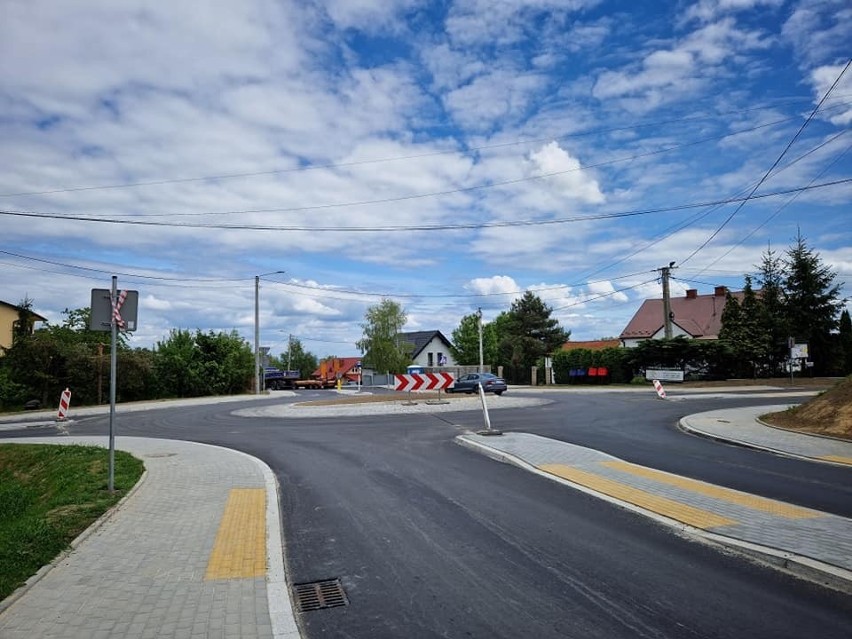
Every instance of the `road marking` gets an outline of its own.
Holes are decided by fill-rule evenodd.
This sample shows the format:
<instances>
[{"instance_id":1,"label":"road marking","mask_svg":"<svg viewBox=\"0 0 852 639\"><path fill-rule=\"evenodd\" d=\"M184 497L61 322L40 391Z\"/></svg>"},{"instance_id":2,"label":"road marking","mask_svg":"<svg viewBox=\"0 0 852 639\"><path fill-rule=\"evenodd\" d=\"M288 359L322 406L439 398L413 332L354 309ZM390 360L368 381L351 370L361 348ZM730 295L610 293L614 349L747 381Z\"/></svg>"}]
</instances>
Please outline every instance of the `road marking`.
<instances>
[{"instance_id":1,"label":"road marking","mask_svg":"<svg viewBox=\"0 0 852 639\"><path fill-rule=\"evenodd\" d=\"M213 548L209 557L205 580L250 578L266 575L266 500L265 489L243 489L230 490Z\"/></svg>"},{"instance_id":2,"label":"road marking","mask_svg":"<svg viewBox=\"0 0 852 639\"><path fill-rule=\"evenodd\" d=\"M537 467L542 470L572 482L670 518L698 528L706 529L737 524L735 520L638 489L592 473L561 464L545 464Z\"/></svg>"},{"instance_id":3,"label":"road marking","mask_svg":"<svg viewBox=\"0 0 852 639\"><path fill-rule=\"evenodd\" d=\"M833 462L843 464L852 465L852 457L836 455L825 456L819 457L819 459Z\"/></svg>"},{"instance_id":4,"label":"road marking","mask_svg":"<svg viewBox=\"0 0 852 639\"><path fill-rule=\"evenodd\" d=\"M683 477L657 470L621 461L608 461L600 463L607 467L641 477L713 498L770 514L790 519L806 519L822 517L823 513L773 500Z\"/></svg>"}]
</instances>

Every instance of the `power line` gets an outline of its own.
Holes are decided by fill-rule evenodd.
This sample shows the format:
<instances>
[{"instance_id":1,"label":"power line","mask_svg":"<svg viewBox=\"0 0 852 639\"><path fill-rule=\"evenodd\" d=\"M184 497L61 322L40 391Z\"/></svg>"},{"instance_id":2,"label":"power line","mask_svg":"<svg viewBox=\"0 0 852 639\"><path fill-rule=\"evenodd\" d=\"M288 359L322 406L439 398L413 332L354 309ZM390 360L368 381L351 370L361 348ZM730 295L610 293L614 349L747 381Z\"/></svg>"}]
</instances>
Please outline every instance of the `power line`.
<instances>
[{"instance_id":1,"label":"power line","mask_svg":"<svg viewBox=\"0 0 852 639\"><path fill-rule=\"evenodd\" d=\"M796 193L783 203L769 216L732 246L723 254L711 262L703 269L697 273L699 275L706 271L709 267L714 265L729 255L731 252L744 243L758 231L779 215L798 198L801 193ZM852 147L851 144L817 175L813 178L812 183L828 172L833 166L839 162ZM843 135L846 131L844 131L834 137L831 141Z\"/></svg>"},{"instance_id":2,"label":"power line","mask_svg":"<svg viewBox=\"0 0 852 639\"><path fill-rule=\"evenodd\" d=\"M583 299L573 303L552 309L554 311L559 311L585 304L591 301L593 301L614 295L619 293L637 288L657 281L657 277L652 279L633 285L592 297Z\"/></svg>"},{"instance_id":3,"label":"power line","mask_svg":"<svg viewBox=\"0 0 852 639\"><path fill-rule=\"evenodd\" d=\"M59 262L42 258L33 257L11 252L10 251L0 250L0 254L6 255L22 259L29 260L61 267L108 275L116 275L135 279L178 282L215 283L248 281L251 278L202 278L172 277L154 276L100 269Z\"/></svg>"},{"instance_id":4,"label":"power line","mask_svg":"<svg viewBox=\"0 0 852 639\"><path fill-rule=\"evenodd\" d=\"M797 116L758 125L719 136L711 136L642 153L569 169L542 174L445 190L369 200L290 207L281 207L224 211L186 213L174 212L158 213L141 216L132 213L126 216L135 218L142 217L193 217L223 215L240 215L266 213L300 212L385 204L467 193L546 179L574 172L602 167L667 153L673 151L702 144L709 141L716 141L755 131L799 118ZM123 216L115 214L109 214L112 220ZM91 214L87 217L99 219L103 217Z\"/></svg>"},{"instance_id":5,"label":"power line","mask_svg":"<svg viewBox=\"0 0 852 639\"><path fill-rule=\"evenodd\" d=\"M608 265L587 273L587 278L597 274L621 263L657 244L677 232L689 227L725 206L723 205L715 205L706 211L697 213L686 220L669 226L660 234L650 241ZM799 162L843 136L848 131L844 130L810 149L787 164L776 172L776 176L794 166ZM772 219L785 207L789 205L801 193L796 193L771 216L741 240L731 249L722 256L723 257L730 253L735 247L740 245ZM847 151L845 151L809 183L814 184L818 178L825 174ZM747 193L748 187L738 192L736 195ZM711 266L723 258L719 258L710 264Z\"/></svg>"},{"instance_id":6,"label":"power line","mask_svg":"<svg viewBox=\"0 0 852 639\"><path fill-rule=\"evenodd\" d=\"M181 222L158 222L134 219L114 219L94 217L82 215L67 215L29 211L0 211L0 215L42 219L53 219L110 224L156 227L212 229L227 230L287 231L324 232L421 232L557 225L567 223L622 218L693 209L785 195L805 191L835 186L852 182L852 178L843 178L833 181L782 190L744 197L735 197L689 204L584 216L576 216L546 220L521 220L496 222L451 224L345 227L317 227L290 225L275 226L271 225L205 224Z\"/></svg>"},{"instance_id":7,"label":"power line","mask_svg":"<svg viewBox=\"0 0 852 639\"><path fill-rule=\"evenodd\" d=\"M619 132L672 124L716 119L721 116L733 115L775 108L774 105L728 111L706 116L690 116L654 121L638 124L584 131L561 135L476 146L389 157L337 163L316 164L282 169L177 178L170 178L145 181L49 189L43 190L0 194L0 198L35 196L101 190L110 190L209 181L216 181L286 174L320 170L347 168L372 164L378 164L460 153L470 153L513 146L525 145ZM790 100L795 103L800 100Z\"/></svg>"},{"instance_id":8,"label":"power line","mask_svg":"<svg viewBox=\"0 0 852 639\"><path fill-rule=\"evenodd\" d=\"M422 299L426 298L453 299L496 297L519 295L528 291L536 293L555 291L564 289L614 281L633 277L648 272L643 270L638 272L600 280L569 284L544 287L534 287L509 291L490 293L442 294L416 294L386 293L374 293L351 289L336 288L332 289L324 289L307 285L290 282L281 282L274 280L266 280L283 286L309 290L318 293L342 293L362 297L366 296L380 298L413 298ZM351 298L342 298L331 295L314 295L313 297L323 299L336 299L344 301L351 301ZM296 294L309 295L295 290Z\"/></svg>"},{"instance_id":9,"label":"power line","mask_svg":"<svg viewBox=\"0 0 852 639\"><path fill-rule=\"evenodd\" d=\"M817 113L822 105L837 85L852 63L852 59L850 59L829 88L790 141L763 176L754 187L748 197L746 197L724 221L711 235L711 236L685 259L681 261L681 265L687 262L710 243L737 214L752 197L757 190L770 175Z\"/></svg>"}]
</instances>

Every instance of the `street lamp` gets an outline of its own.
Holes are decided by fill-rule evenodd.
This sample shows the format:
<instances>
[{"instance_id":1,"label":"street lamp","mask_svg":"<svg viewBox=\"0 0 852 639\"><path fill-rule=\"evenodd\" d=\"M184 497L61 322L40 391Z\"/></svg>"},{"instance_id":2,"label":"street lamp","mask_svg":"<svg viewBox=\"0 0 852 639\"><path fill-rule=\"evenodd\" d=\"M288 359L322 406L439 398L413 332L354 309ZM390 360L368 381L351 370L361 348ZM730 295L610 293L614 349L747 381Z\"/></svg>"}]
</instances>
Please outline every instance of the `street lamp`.
<instances>
[{"instance_id":1,"label":"street lamp","mask_svg":"<svg viewBox=\"0 0 852 639\"><path fill-rule=\"evenodd\" d=\"M261 394L261 379L260 344L259 346L260 336L259 313L259 283L261 277L276 274L282 274L287 271L279 270L255 276L255 302L254 333L255 378L255 387L256 395Z\"/></svg>"}]
</instances>

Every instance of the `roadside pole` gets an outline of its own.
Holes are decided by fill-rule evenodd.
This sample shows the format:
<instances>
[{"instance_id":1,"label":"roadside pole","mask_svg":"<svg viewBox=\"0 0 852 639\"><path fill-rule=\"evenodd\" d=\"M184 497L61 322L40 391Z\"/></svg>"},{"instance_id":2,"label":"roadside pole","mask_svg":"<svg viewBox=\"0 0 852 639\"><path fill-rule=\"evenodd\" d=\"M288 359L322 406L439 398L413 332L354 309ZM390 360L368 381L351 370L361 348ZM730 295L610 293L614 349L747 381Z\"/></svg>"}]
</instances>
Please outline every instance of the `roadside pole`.
<instances>
[{"instance_id":1,"label":"roadside pole","mask_svg":"<svg viewBox=\"0 0 852 639\"><path fill-rule=\"evenodd\" d=\"M113 311L110 319L111 341L110 370L110 402L109 425L109 466L108 489L110 493L114 493L114 475L115 441L114 430L116 395L117 365L117 317L119 310L117 303L117 276L112 276L110 299Z\"/></svg>"},{"instance_id":2,"label":"roadside pole","mask_svg":"<svg viewBox=\"0 0 852 639\"><path fill-rule=\"evenodd\" d=\"M91 310L89 324L89 330L110 332L110 373L109 450L108 489L110 493L114 492L115 428L115 417L117 386L117 340L119 330L129 332L136 331L137 325L138 291L118 289L117 276L112 276L110 289L91 289Z\"/></svg>"},{"instance_id":3,"label":"roadside pole","mask_svg":"<svg viewBox=\"0 0 852 639\"><path fill-rule=\"evenodd\" d=\"M492 436L503 435L502 431L493 429L492 428L488 411L484 390L481 384L478 384L477 386L482 406L486 429L478 431L477 434L487 436Z\"/></svg>"}]
</instances>

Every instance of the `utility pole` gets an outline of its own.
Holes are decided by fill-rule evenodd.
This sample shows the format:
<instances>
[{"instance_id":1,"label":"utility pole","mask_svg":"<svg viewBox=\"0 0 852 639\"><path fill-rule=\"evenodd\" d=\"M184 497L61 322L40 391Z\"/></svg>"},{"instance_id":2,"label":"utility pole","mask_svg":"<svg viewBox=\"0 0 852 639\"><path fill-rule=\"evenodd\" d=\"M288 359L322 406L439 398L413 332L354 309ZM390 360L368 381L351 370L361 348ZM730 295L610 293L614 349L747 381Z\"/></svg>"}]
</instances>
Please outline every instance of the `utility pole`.
<instances>
[{"instance_id":1,"label":"utility pole","mask_svg":"<svg viewBox=\"0 0 852 639\"><path fill-rule=\"evenodd\" d=\"M259 395L261 393L260 376L259 326L259 285L260 275L255 276L255 292L254 343L255 369L255 394Z\"/></svg>"},{"instance_id":2,"label":"utility pole","mask_svg":"<svg viewBox=\"0 0 852 639\"><path fill-rule=\"evenodd\" d=\"M663 297L664 323L664 333L665 339L672 339L673 334L672 325L673 314L671 310L670 288L669 283L670 273L674 266L675 262L670 262L668 266L660 269L661 273Z\"/></svg>"},{"instance_id":3,"label":"utility pole","mask_svg":"<svg viewBox=\"0 0 852 639\"><path fill-rule=\"evenodd\" d=\"M291 364L292 358L291 359L292 351L292 334L288 334L288 364L287 368L288 372L292 368Z\"/></svg>"},{"instance_id":4,"label":"utility pole","mask_svg":"<svg viewBox=\"0 0 852 639\"><path fill-rule=\"evenodd\" d=\"M483 335L482 312L481 307L477 310L478 326L479 350L479 371L480 373L484 372L483 349Z\"/></svg>"}]
</instances>

